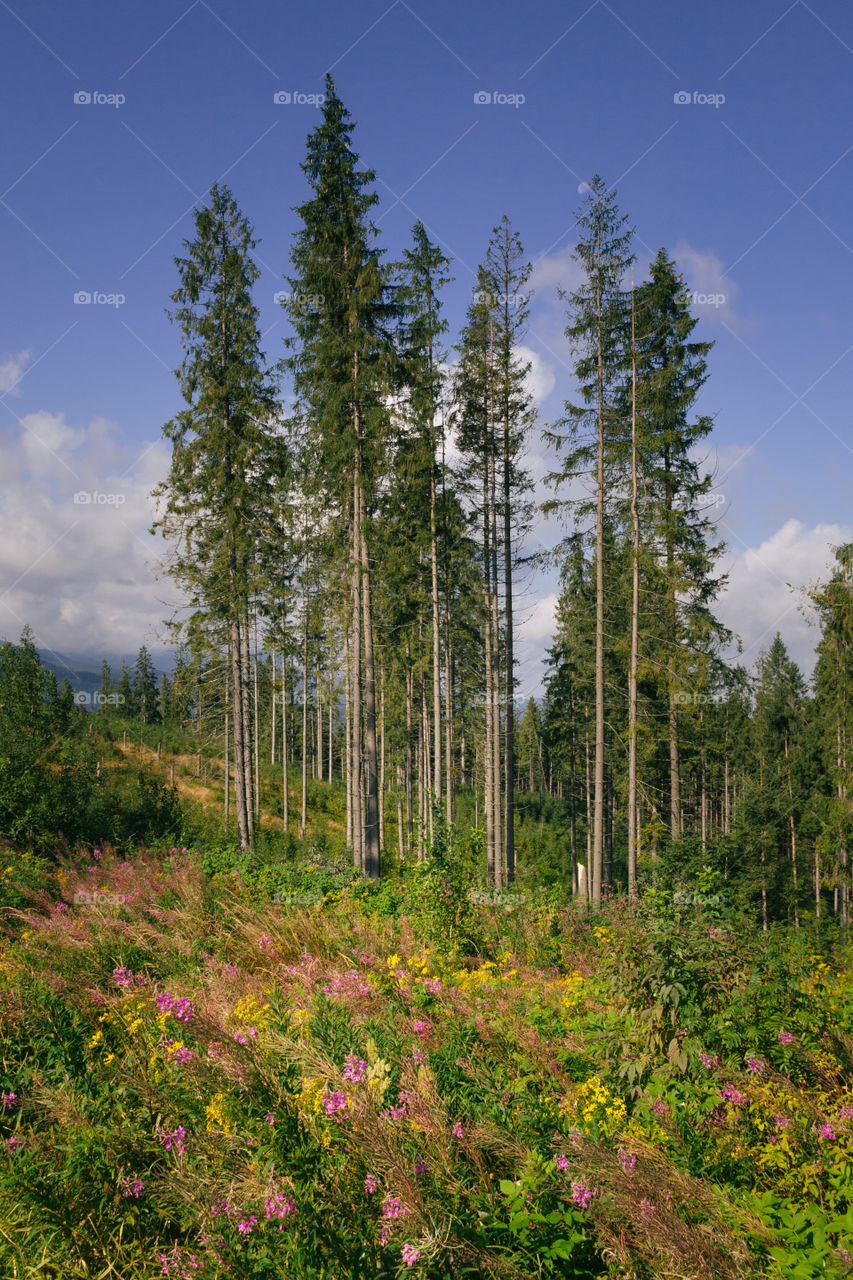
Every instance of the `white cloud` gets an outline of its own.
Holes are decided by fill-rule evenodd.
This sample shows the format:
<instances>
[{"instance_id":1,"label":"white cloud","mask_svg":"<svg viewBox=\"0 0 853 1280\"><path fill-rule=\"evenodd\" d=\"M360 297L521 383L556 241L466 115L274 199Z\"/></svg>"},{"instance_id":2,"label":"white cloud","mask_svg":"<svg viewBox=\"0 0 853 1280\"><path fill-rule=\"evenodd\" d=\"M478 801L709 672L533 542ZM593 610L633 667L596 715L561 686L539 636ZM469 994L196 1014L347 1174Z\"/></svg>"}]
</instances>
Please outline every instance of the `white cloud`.
<instances>
[{"instance_id":1,"label":"white cloud","mask_svg":"<svg viewBox=\"0 0 853 1280\"><path fill-rule=\"evenodd\" d=\"M743 327L743 318L736 314L734 307L740 288L726 273L723 262L713 251L697 249L685 241L679 241L672 254L693 295L691 312L709 321Z\"/></svg>"},{"instance_id":2,"label":"white cloud","mask_svg":"<svg viewBox=\"0 0 853 1280\"><path fill-rule=\"evenodd\" d=\"M15 391L22 374L32 355L31 350L23 350L0 362L0 393L6 394Z\"/></svg>"},{"instance_id":3,"label":"white cloud","mask_svg":"<svg viewBox=\"0 0 853 1280\"><path fill-rule=\"evenodd\" d=\"M525 345L519 345L514 351L521 362L531 365L525 381L526 388L533 400L537 410L553 389L555 384L555 374L553 366L548 362L536 351Z\"/></svg>"},{"instance_id":4,"label":"white cloud","mask_svg":"<svg viewBox=\"0 0 853 1280\"><path fill-rule=\"evenodd\" d=\"M0 487L0 576L6 589L0 597L0 635L16 641L25 623L31 624L39 647L75 653L135 652L142 643L156 646L162 619L172 611L160 601L178 596L170 582L158 582L154 574L164 545L148 533L154 512L149 493L166 472L169 452L162 441L141 449L121 442L115 425L97 418L84 428L71 427L61 415L40 412L26 415L21 424L7 430ZM87 495L88 501L75 501L75 495Z\"/></svg>"},{"instance_id":5,"label":"white cloud","mask_svg":"<svg viewBox=\"0 0 853 1280\"><path fill-rule=\"evenodd\" d=\"M727 559L729 581L718 602L717 611L722 621L741 637L745 651L739 661L751 668L761 650L769 646L778 630L792 656L808 676L814 666L814 649L820 634L807 618L805 588L826 577L834 563L833 547L853 540L853 526L821 524L809 529L799 520L789 519L774 533L757 546L731 553Z\"/></svg>"},{"instance_id":6,"label":"white cloud","mask_svg":"<svg viewBox=\"0 0 853 1280\"><path fill-rule=\"evenodd\" d=\"M575 245L567 245L553 253L544 255L534 262L529 282L530 289L536 293L542 291L554 291L558 288L574 290L582 283L584 276L583 267L574 259Z\"/></svg>"}]
</instances>

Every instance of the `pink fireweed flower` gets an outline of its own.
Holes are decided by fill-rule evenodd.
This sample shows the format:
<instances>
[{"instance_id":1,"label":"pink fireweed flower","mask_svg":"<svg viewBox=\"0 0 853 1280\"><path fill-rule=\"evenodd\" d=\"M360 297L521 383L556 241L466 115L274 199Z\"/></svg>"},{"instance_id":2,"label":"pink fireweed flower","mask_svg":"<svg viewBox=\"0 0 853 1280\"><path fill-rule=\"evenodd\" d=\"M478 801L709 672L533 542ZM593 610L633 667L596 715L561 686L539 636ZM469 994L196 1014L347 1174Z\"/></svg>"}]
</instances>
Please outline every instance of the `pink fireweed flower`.
<instances>
[{"instance_id":1,"label":"pink fireweed flower","mask_svg":"<svg viewBox=\"0 0 853 1280\"><path fill-rule=\"evenodd\" d=\"M251 1233L253 1229L257 1224L258 1220L256 1216L252 1215L247 1219L243 1219L238 1222L238 1232L247 1235Z\"/></svg>"},{"instance_id":2,"label":"pink fireweed flower","mask_svg":"<svg viewBox=\"0 0 853 1280\"><path fill-rule=\"evenodd\" d=\"M789 1128L791 1124L791 1119L782 1113L775 1113L773 1118L776 1129L784 1130Z\"/></svg>"},{"instance_id":3,"label":"pink fireweed flower","mask_svg":"<svg viewBox=\"0 0 853 1280\"><path fill-rule=\"evenodd\" d=\"M279 1219L279 1231L284 1231L284 1220L295 1212L297 1207L293 1199L280 1192L276 1192L273 1197L269 1198L265 1201L265 1212L268 1220Z\"/></svg>"},{"instance_id":4,"label":"pink fireweed flower","mask_svg":"<svg viewBox=\"0 0 853 1280\"><path fill-rule=\"evenodd\" d=\"M356 1058L354 1055L350 1054L345 1061L343 1073L343 1080L355 1083L361 1083L366 1079L367 1069L367 1065L366 1061Z\"/></svg>"},{"instance_id":5,"label":"pink fireweed flower","mask_svg":"<svg viewBox=\"0 0 853 1280\"><path fill-rule=\"evenodd\" d=\"M710 1055L702 1051L699 1056L702 1066L709 1070L718 1066L719 1062L718 1055Z\"/></svg>"},{"instance_id":6,"label":"pink fireweed flower","mask_svg":"<svg viewBox=\"0 0 853 1280\"><path fill-rule=\"evenodd\" d=\"M225 1197L220 1197L212 1202L210 1211L212 1216L229 1216L232 1212L232 1207L229 1201Z\"/></svg>"},{"instance_id":7,"label":"pink fireweed flower","mask_svg":"<svg viewBox=\"0 0 853 1280\"><path fill-rule=\"evenodd\" d=\"M668 1103L664 1100L659 1098L652 1104L651 1109L655 1114L662 1118L665 1118L671 1115L671 1109Z\"/></svg>"},{"instance_id":8,"label":"pink fireweed flower","mask_svg":"<svg viewBox=\"0 0 853 1280\"><path fill-rule=\"evenodd\" d=\"M565 1154L560 1153L555 1158L555 1163L557 1168L562 1172L566 1172L569 1168L569 1162Z\"/></svg>"},{"instance_id":9,"label":"pink fireweed flower","mask_svg":"<svg viewBox=\"0 0 853 1280\"><path fill-rule=\"evenodd\" d=\"M849 1119L853 1118L853 1106L846 1104L839 1109L836 1117L839 1122L843 1122Z\"/></svg>"},{"instance_id":10,"label":"pink fireweed flower","mask_svg":"<svg viewBox=\"0 0 853 1280\"><path fill-rule=\"evenodd\" d=\"M825 1122L818 1127L818 1135L823 1139L830 1141L836 1139L837 1135L829 1123Z\"/></svg>"},{"instance_id":11,"label":"pink fireweed flower","mask_svg":"<svg viewBox=\"0 0 853 1280\"><path fill-rule=\"evenodd\" d=\"M457 1121L453 1126L452 1133L456 1139L461 1141L464 1137L464 1130L461 1122Z\"/></svg>"},{"instance_id":12,"label":"pink fireweed flower","mask_svg":"<svg viewBox=\"0 0 853 1280\"><path fill-rule=\"evenodd\" d=\"M419 1066L426 1062L426 1055L420 1048L415 1047L409 1055L407 1055L404 1061L411 1061L414 1065Z\"/></svg>"},{"instance_id":13,"label":"pink fireweed flower","mask_svg":"<svg viewBox=\"0 0 853 1280\"><path fill-rule=\"evenodd\" d=\"M257 1040L258 1036L258 1032L256 1026L250 1026L245 1032L239 1031L234 1033L233 1037L234 1041L242 1045L246 1045Z\"/></svg>"},{"instance_id":14,"label":"pink fireweed flower","mask_svg":"<svg viewBox=\"0 0 853 1280\"><path fill-rule=\"evenodd\" d=\"M422 1251L408 1243L402 1245L402 1258L408 1267L411 1267L417 1263L422 1256Z\"/></svg>"},{"instance_id":15,"label":"pink fireweed flower","mask_svg":"<svg viewBox=\"0 0 853 1280\"><path fill-rule=\"evenodd\" d=\"M634 1170L636 1163L636 1155L620 1149L618 1153L618 1159L627 1172L631 1172Z\"/></svg>"},{"instance_id":16,"label":"pink fireweed flower","mask_svg":"<svg viewBox=\"0 0 853 1280\"><path fill-rule=\"evenodd\" d=\"M747 1059L747 1066L750 1072L754 1074L762 1074L767 1065L763 1058L751 1057Z\"/></svg>"},{"instance_id":17,"label":"pink fireweed flower","mask_svg":"<svg viewBox=\"0 0 853 1280\"><path fill-rule=\"evenodd\" d=\"M167 1151L174 1152L179 1158L184 1154L185 1150L186 1128L181 1125L170 1131L164 1131L159 1134L160 1139Z\"/></svg>"},{"instance_id":18,"label":"pink fireweed flower","mask_svg":"<svg viewBox=\"0 0 853 1280\"><path fill-rule=\"evenodd\" d=\"M594 1191L581 1181L577 1181L572 1186L571 1197L575 1204L584 1209L588 1207L594 1195Z\"/></svg>"},{"instance_id":19,"label":"pink fireweed flower","mask_svg":"<svg viewBox=\"0 0 853 1280\"><path fill-rule=\"evenodd\" d=\"M17 1102L17 1095L13 1092L6 1092L0 1097L0 1101L2 1101L4 1107L9 1110L13 1110Z\"/></svg>"},{"instance_id":20,"label":"pink fireweed flower","mask_svg":"<svg viewBox=\"0 0 853 1280\"><path fill-rule=\"evenodd\" d=\"M143 1180L137 1176L131 1178L129 1175L122 1178L121 1182L122 1194L125 1197L130 1197L138 1199L145 1185Z\"/></svg>"},{"instance_id":21,"label":"pink fireweed flower","mask_svg":"<svg viewBox=\"0 0 853 1280\"><path fill-rule=\"evenodd\" d=\"M273 945L273 939L268 935L263 935L258 942L258 946L260 950L267 949Z\"/></svg>"},{"instance_id":22,"label":"pink fireweed flower","mask_svg":"<svg viewBox=\"0 0 853 1280\"><path fill-rule=\"evenodd\" d=\"M374 1194L378 1190L379 1184L378 1180L374 1175L370 1174L365 1177L364 1187L365 1191L368 1195Z\"/></svg>"},{"instance_id":23,"label":"pink fireweed flower","mask_svg":"<svg viewBox=\"0 0 853 1280\"><path fill-rule=\"evenodd\" d=\"M746 1101L746 1095L741 1092L731 1083L727 1083L720 1092L720 1096L735 1106L743 1105Z\"/></svg>"},{"instance_id":24,"label":"pink fireweed flower","mask_svg":"<svg viewBox=\"0 0 853 1280\"><path fill-rule=\"evenodd\" d=\"M780 1029L777 1039L780 1044L787 1045L791 1044L794 1040L794 1035L785 1029Z\"/></svg>"},{"instance_id":25,"label":"pink fireweed flower","mask_svg":"<svg viewBox=\"0 0 853 1280\"><path fill-rule=\"evenodd\" d=\"M266 1122L270 1127L274 1126L275 1122L275 1117L273 1113L267 1113L264 1118Z\"/></svg>"},{"instance_id":26,"label":"pink fireweed flower","mask_svg":"<svg viewBox=\"0 0 853 1280\"><path fill-rule=\"evenodd\" d=\"M408 1208L398 1197L390 1196L383 1202L382 1215L384 1219L389 1220L404 1216L410 1212Z\"/></svg>"},{"instance_id":27,"label":"pink fireweed flower","mask_svg":"<svg viewBox=\"0 0 853 1280\"><path fill-rule=\"evenodd\" d=\"M414 1171L416 1175L422 1175L428 1173L430 1169L428 1162L419 1156L415 1161L414 1166Z\"/></svg>"},{"instance_id":28,"label":"pink fireweed flower","mask_svg":"<svg viewBox=\"0 0 853 1280\"><path fill-rule=\"evenodd\" d=\"M23 1145L23 1139L22 1139L16 1135L11 1135L6 1141L6 1145L7 1149L10 1153L14 1153L17 1149Z\"/></svg>"},{"instance_id":29,"label":"pink fireweed flower","mask_svg":"<svg viewBox=\"0 0 853 1280\"><path fill-rule=\"evenodd\" d=\"M340 1092L332 1092L325 1097L323 1104L326 1115L338 1120L342 1116L347 1116L348 1101L347 1094Z\"/></svg>"},{"instance_id":30,"label":"pink fireweed flower","mask_svg":"<svg viewBox=\"0 0 853 1280\"><path fill-rule=\"evenodd\" d=\"M437 978L427 980L423 980L423 984L425 988L430 994L437 995L443 990L441 980Z\"/></svg>"},{"instance_id":31,"label":"pink fireweed flower","mask_svg":"<svg viewBox=\"0 0 853 1280\"><path fill-rule=\"evenodd\" d=\"M129 986L133 981L133 975L132 971L125 967L117 967L113 972L113 978L116 983L121 986Z\"/></svg>"},{"instance_id":32,"label":"pink fireweed flower","mask_svg":"<svg viewBox=\"0 0 853 1280\"><path fill-rule=\"evenodd\" d=\"M413 1031L419 1035L426 1035L429 1031L429 1023L423 1020L417 1020L413 1022Z\"/></svg>"}]
</instances>

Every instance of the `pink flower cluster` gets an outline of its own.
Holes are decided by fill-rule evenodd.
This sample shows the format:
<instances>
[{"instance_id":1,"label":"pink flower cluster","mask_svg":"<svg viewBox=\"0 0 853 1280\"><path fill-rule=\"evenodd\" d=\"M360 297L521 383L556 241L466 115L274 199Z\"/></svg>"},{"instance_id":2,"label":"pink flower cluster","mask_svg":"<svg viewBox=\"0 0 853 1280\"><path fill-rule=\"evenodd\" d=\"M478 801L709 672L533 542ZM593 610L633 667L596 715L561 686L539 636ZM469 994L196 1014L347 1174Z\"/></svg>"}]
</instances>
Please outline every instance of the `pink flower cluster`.
<instances>
[{"instance_id":1,"label":"pink flower cluster","mask_svg":"<svg viewBox=\"0 0 853 1280\"><path fill-rule=\"evenodd\" d=\"M573 1183L571 1195L575 1204L584 1209L588 1208L595 1192L582 1181Z\"/></svg>"},{"instance_id":2,"label":"pink flower cluster","mask_svg":"<svg viewBox=\"0 0 853 1280\"><path fill-rule=\"evenodd\" d=\"M239 1220L237 1228L238 1232L245 1235L249 1235L258 1223L258 1219L255 1215L251 1215L249 1218Z\"/></svg>"},{"instance_id":3,"label":"pink flower cluster","mask_svg":"<svg viewBox=\"0 0 853 1280\"><path fill-rule=\"evenodd\" d=\"M348 1101L346 1093L338 1092L332 1092L325 1097L323 1105L326 1115L338 1120L347 1115Z\"/></svg>"},{"instance_id":4,"label":"pink flower cluster","mask_svg":"<svg viewBox=\"0 0 853 1280\"><path fill-rule=\"evenodd\" d=\"M123 1177L120 1184L123 1196L138 1199L145 1185L143 1180L137 1176L132 1178L128 1175Z\"/></svg>"},{"instance_id":5,"label":"pink flower cluster","mask_svg":"<svg viewBox=\"0 0 853 1280\"><path fill-rule=\"evenodd\" d=\"M13 1092L7 1092L0 1095L0 1100L6 1109L11 1110L16 1106L17 1100L17 1095Z\"/></svg>"},{"instance_id":6,"label":"pink flower cluster","mask_svg":"<svg viewBox=\"0 0 853 1280\"><path fill-rule=\"evenodd\" d=\"M117 967L113 972L113 980L120 986L129 986L133 981L133 975L132 971L124 967Z\"/></svg>"},{"instance_id":7,"label":"pink flower cluster","mask_svg":"<svg viewBox=\"0 0 853 1280\"><path fill-rule=\"evenodd\" d=\"M268 1220L279 1219L279 1231L284 1231L284 1221L296 1211L297 1206L293 1199L281 1192L277 1192L265 1201L265 1212Z\"/></svg>"},{"instance_id":8,"label":"pink flower cluster","mask_svg":"<svg viewBox=\"0 0 853 1280\"><path fill-rule=\"evenodd\" d=\"M794 1040L794 1035L785 1029L780 1029L777 1039L780 1044L787 1045L791 1044Z\"/></svg>"},{"instance_id":9,"label":"pink flower cluster","mask_svg":"<svg viewBox=\"0 0 853 1280\"><path fill-rule=\"evenodd\" d=\"M569 1162L565 1154L560 1153L555 1158L556 1167L562 1172L568 1171L569 1167Z\"/></svg>"},{"instance_id":10,"label":"pink flower cluster","mask_svg":"<svg viewBox=\"0 0 853 1280\"><path fill-rule=\"evenodd\" d=\"M754 1074L762 1074L766 1068L767 1064L763 1058L751 1057L747 1059L747 1066L749 1071Z\"/></svg>"},{"instance_id":11,"label":"pink flower cluster","mask_svg":"<svg viewBox=\"0 0 853 1280\"><path fill-rule=\"evenodd\" d=\"M636 1163L636 1155L620 1149L618 1152L618 1158L623 1167L626 1171L631 1172L634 1170Z\"/></svg>"},{"instance_id":12,"label":"pink flower cluster","mask_svg":"<svg viewBox=\"0 0 853 1280\"><path fill-rule=\"evenodd\" d=\"M709 1070L719 1066L719 1059L717 1054L711 1055L703 1052L699 1055L702 1066Z\"/></svg>"},{"instance_id":13,"label":"pink flower cluster","mask_svg":"<svg viewBox=\"0 0 853 1280\"><path fill-rule=\"evenodd\" d=\"M343 1072L343 1080L355 1083L361 1083L366 1079L367 1069L367 1062L357 1058L351 1054L345 1060Z\"/></svg>"},{"instance_id":14,"label":"pink flower cluster","mask_svg":"<svg viewBox=\"0 0 853 1280\"><path fill-rule=\"evenodd\" d=\"M187 997L177 997L168 992L159 992L154 999L159 1013L169 1013L180 1021L188 1021L196 1012L196 1006L192 1000Z\"/></svg>"},{"instance_id":15,"label":"pink flower cluster","mask_svg":"<svg viewBox=\"0 0 853 1280\"><path fill-rule=\"evenodd\" d=\"M330 999L347 1003L372 994L374 989L367 983L362 980L357 970L351 969L344 974L333 973L327 983L323 985L322 992Z\"/></svg>"},{"instance_id":16,"label":"pink flower cluster","mask_svg":"<svg viewBox=\"0 0 853 1280\"><path fill-rule=\"evenodd\" d=\"M746 1095L741 1092L731 1083L727 1083L720 1092L721 1097L735 1106L743 1105L746 1101Z\"/></svg>"},{"instance_id":17,"label":"pink flower cluster","mask_svg":"<svg viewBox=\"0 0 853 1280\"><path fill-rule=\"evenodd\" d=\"M411 1267L417 1263L423 1255L421 1250L406 1242L402 1247L402 1258L408 1267Z\"/></svg>"},{"instance_id":18,"label":"pink flower cluster","mask_svg":"<svg viewBox=\"0 0 853 1280\"><path fill-rule=\"evenodd\" d=\"M258 1032L256 1026L250 1026L245 1032L239 1031L234 1033L233 1040L239 1044L246 1045L257 1040Z\"/></svg>"},{"instance_id":19,"label":"pink flower cluster","mask_svg":"<svg viewBox=\"0 0 853 1280\"><path fill-rule=\"evenodd\" d=\"M818 1135L823 1139L829 1141L835 1140L837 1136L829 1123L825 1122L818 1127Z\"/></svg>"},{"instance_id":20,"label":"pink flower cluster","mask_svg":"<svg viewBox=\"0 0 853 1280\"><path fill-rule=\"evenodd\" d=\"M370 1174L365 1177L364 1187L366 1194L370 1195L375 1193L378 1190L379 1184L378 1180L374 1175Z\"/></svg>"},{"instance_id":21,"label":"pink flower cluster","mask_svg":"<svg viewBox=\"0 0 853 1280\"><path fill-rule=\"evenodd\" d=\"M171 1152L174 1150L175 1154L180 1158L185 1153L185 1148L186 1130L184 1126L180 1125L173 1130L161 1132L159 1136L166 1150Z\"/></svg>"},{"instance_id":22,"label":"pink flower cluster","mask_svg":"<svg viewBox=\"0 0 853 1280\"><path fill-rule=\"evenodd\" d=\"M272 947L273 941L269 935L263 935L258 941L258 946L261 951Z\"/></svg>"}]
</instances>

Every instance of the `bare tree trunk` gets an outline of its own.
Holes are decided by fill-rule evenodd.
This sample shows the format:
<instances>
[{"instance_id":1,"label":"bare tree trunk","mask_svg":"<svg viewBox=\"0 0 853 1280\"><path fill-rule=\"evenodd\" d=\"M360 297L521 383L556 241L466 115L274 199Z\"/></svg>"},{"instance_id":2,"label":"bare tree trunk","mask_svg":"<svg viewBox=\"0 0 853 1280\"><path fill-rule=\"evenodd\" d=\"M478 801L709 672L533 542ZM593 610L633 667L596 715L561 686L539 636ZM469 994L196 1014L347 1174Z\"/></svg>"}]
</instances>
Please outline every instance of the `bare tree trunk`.
<instances>
[{"instance_id":1,"label":"bare tree trunk","mask_svg":"<svg viewBox=\"0 0 853 1280\"><path fill-rule=\"evenodd\" d=\"M227 837L230 812L230 755L229 732L229 705L227 679L226 680L226 706L224 718L224 825ZM174 771L171 778L174 783Z\"/></svg>"},{"instance_id":2,"label":"bare tree trunk","mask_svg":"<svg viewBox=\"0 0 853 1280\"><path fill-rule=\"evenodd\" d=\"M445 619L445 779L446 803L446 820L449 826L455 819L454 737L455 728L454 721L453 680L454 673L453 660L453 651L450 637L449 617L446 612Z\"/></svg>"},{"instance_id":3,"label":"bare tree trunk","mask_svg":"<svg viewBox=\"0 0 853 1280\"><path fill-rule=\"evenodd\" d=\"M257 619L256 614L253 619L254 641L254 655L255 653L253 676L254 713L253 717L254 729L254 810L256 818L259 822L260 814L260 787L259 764L259 688Z\"/></svg>"},{"instance_id":4,"label":"bare tree trunk","mask_svg":"<svg viewBox=\"0 0 853 1280\"><path fill-rule=\"evenodd\" d=\"M288 777L287 773L288 759L286 665L286 651L284 645L284 617L282 617L282 646L281 695L281 742L282 764L282 806L283 828L286 834L289 820L288 793Z\"/></svg>"},{"instance_id":5,"label":"bare tree trunk","mask_svg":"<svg viewBox=\"0 0 853 1280\"><path fill-rule=\"evenodd\" d=\"M631 345L632 367L631 428L631 515L633 534L632 557L632 590L630 660L628 688L628 893L633 899L637 891L637 826L638 682L639 642L639 584L640 526L638 496L637 399L637 377L634 286L632 277L631 304Z\"/></svg>"},{"instance_id":6,"label":"bare tree trunk","mask_svg":"<svg viewBox=\"0 0 853 1280\"><path fill-rule=\"evenodd\" d=\"M596 516L596 621L595 644L595 719L594 796L591 892L592 903L600 905L601 897L604 834L605 704L604 664L604 545L605 448L603 358L603 323L601 291L599 286L596 298L597 323L597 435ZM601 247L599 240L598 253L600 259Z\"/></svg>"},{"instance_id":7,"label":"bare tree trunk","mask_svg":"<svg viewBox=\"0 0 853 1280\"><path fill-rule=\"evenodd\" d=\"M309 630L309 607L310 597L306 572L303 606L303 652L302 675L302 754L300 819L299 824L299 838L304 841L306 833L307 819L307 781L308 759L308 670L309 648L308 636Z\"/></svg>"},{"instance_id":8,"label":"bare tree trunk","mask_svg":"<svg viewBox=\"0 0 853 1280\"><path fill-rule=\"evenodd\" d=\"M380 665L380 728L379 732L380 750L379 779L379 839L380 851L386 847L385 830L386 763L385 703L385 676L384 665Z\"/></svg>"},{"instance_id":9,"label":"bare tree trunk","mask_svg":"<svg viewBox=\"0 0 853 1280\"><path fill-rule=\"evenodd\" d=\"M345 630L344 640L345 650L345 742L342 758L345 762L346 814L346 843L348 848L354 848L354 838L353 825L354 805L352 783L353 779L351 714L352 698L351 668L349 638Z\"/></svg>"},{"instance_id":10,"label":"bare tree trunk","mask_svg":"<svg viewBox=\"0 0 853 1280\"><path fill-rule=\"evenodd\" d=\"M276 682L276 652L273 646L271 658L271 719L270 723L271 731L271 749L270 762L272 767L275 767L276 751L276 734L277 730L276 711L276 699L277 695Z\"/></svg>"},{"instance_id":11,"label":"bare tree trunk","mask_svg":"<svg viewBox=\"0 0 853 1280\"><path fill-rule=\"evenodd\" d=\"M328 712L328 782L331 787L333 780L333 708L335 689L333 683L330 689L330 702Z\"/></svg>"},{"instance_id":12,"label":"bare tree trunk","mask_svg":"<svg viewBox=\"0 0 853 1280\"><path fill-rule=\"evenodd\" d=\"M243 735L244 739L243 762L245 780L246 814L249 836L250 847L254 846L255 812L253 773L253 761L252 722L250 700L251 655L248 612L247 606L242 619L241 630L243 634L243 652L245 656L242 672L241 702Z\"/></svg>"},{"instance_id":13,"label":"bare tree trunk","mask_svg":"<svg viewBox=\"0 0 853 1280\"><path fill-rule=\"evenodd\" d=\"M378 766L375 693L375 670L369 558L365 524L364 498L359 486L359 496L361 504L360 539L362 576L365 677L365 722L367 781L366 847L365 851L364 870L372 880L378 879L380 874L380 847L378 801Z\"/></svg>"},{"instance_id":14,"label":"bare tree trunk","mask_svg":"<svg viewBox=\"0 0 853 1280\"><path fill-rule=\"evenodd\" d=\"M672 686L674 676L670 671L670 686L668 700L669 753L670 763L670 824L672 840L678 840L681 835L681 808L680 775L677 714L674 690Z\"/></svg>"},{"instance_id":15,"label":"bare tree trunk","mask_svg":"<svg viewBox=\"0 0 853 1280\"><path fill-rule=\"evenodd\" d=\"M438 573L435 463L433 454L430 471L430 517L431 551L432 628L433 737L434 747L433 763L434 765L432 787L435 804L440 802L442 792L441 765L441 681L440 658L440 629ZM434 428L432 423L429 431L431 440Z\"/></svg>"},{"instance_id":16,"label":"bare tree trunk","mask_svg":"<svg viewBox=\"0 0 853 1280\"><path fill-rule=\"evenodd\" d=\"M352 603L352 645L351 649L352 667L352 748L351 761L352 771L353 837L354 865L364 872L363 772L362 747L362 603L361 580L361 545L360 522L361 518L360 477L357 470L353 491Z\"/></svg>"},{"instance_id":17,"label":"bare tree trunk","mask_svg":"<svg viewBox=\"0 0 853 1280\"><path fill-rule=\"evenodd\" d=\"M406 808L407 854L411 858L413 850L413 780L412 776L413 762L413 745L412 741L413 727L413 688L414 678L411 666L411 656L409 640L406 644L406 740L405 773Z\"/></svg>"},{"instance_id":18,"label":"bare tree trunk","mask_svg":"<svg viewBox=\"0 0 853 1280\"><path fill-rule=\"evenodd\" d=\"M230 622L231 696L234 728L235 792L235 804L238 833L238 842L241 848L248 848L251 844L246 810L245 775L243 754L244 746L244 738L241 721L242 717L242 649L239 619L235 613Z\"/></svg>"}]
</instances>

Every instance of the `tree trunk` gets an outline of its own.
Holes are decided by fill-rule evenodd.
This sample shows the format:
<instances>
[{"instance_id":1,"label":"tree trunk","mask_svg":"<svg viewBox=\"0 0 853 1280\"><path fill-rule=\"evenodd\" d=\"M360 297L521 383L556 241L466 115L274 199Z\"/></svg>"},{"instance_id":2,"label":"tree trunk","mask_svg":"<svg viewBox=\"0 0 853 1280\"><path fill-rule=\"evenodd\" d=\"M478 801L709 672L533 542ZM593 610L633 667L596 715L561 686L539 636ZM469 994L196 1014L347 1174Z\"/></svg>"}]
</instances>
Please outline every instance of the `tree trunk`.
<instances>
[{"instance_id":1,"label":"tree trunk","mask_svg":"<svg viewBox=\"0 0 853 1280\"><path fill-rule=\"evenodd\" d=\"M380 849L378 803L378 765L375 692L375 672L369 556L365 525L366 521L363 495L359 486L359 497L361 504L360 539L362 575L365 681L365 724L367 780L367 810L365 832L365 848L364 871L374 881L380 876Z\"/></svg>"},{"instance_id":2,"label":"tree trunk","mask_svg":"<svg viewBox=\"0 0 853 1280\"><path fill-rule=\"evenodd\" d=\"M628 694L628 894L632 899L637 893L637 826L638 680L639 644L639 584L640 526L638 496L637 401L637 377L634 288L632 279L631 304L631 345L632 367L631 428L631 517L633 534L632 555L632 582L631 631Z\"/></svg>"},{"instance_id":3,"label":"tree trunk","mask_svg":"<svg viewBox=\"0 0 853 1280\"><path fill-rule=\"evenodd\" d=\"M301 799L299 829L299 838L305 841L307 821L307 781L308 759L308 672L309 650L309 603L310 599L306 568L306 575L303 605L303 648L302 679L302 757L301 780Z\"/></svg>"},{"instance_id":4,"label":"tree trunk","mask_svg":"<svg viewBox=\"0 0 853 1280\"><path fill-rule=\"evenodd\" d=\"M603 322L601 289L599 284L596 295L597 327L597 452L596 475L596 619L595 642L595 735L592 870L592 902L597 906L601 903L602 870L604 835L605 699L604 670L604 544L605 450L603 360ZM601 247L599 238L597 249L600 261Z\"/></svg>"}]
</instances>

